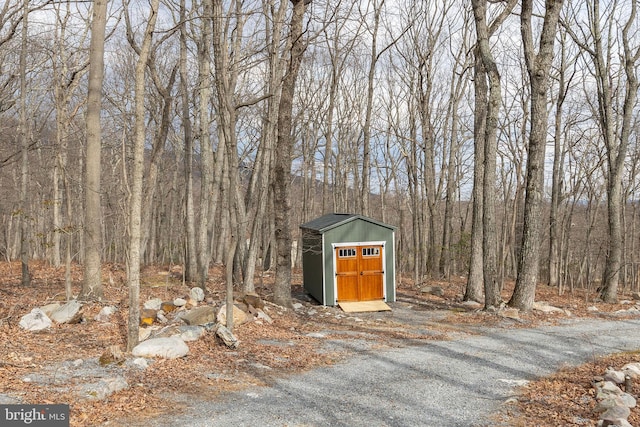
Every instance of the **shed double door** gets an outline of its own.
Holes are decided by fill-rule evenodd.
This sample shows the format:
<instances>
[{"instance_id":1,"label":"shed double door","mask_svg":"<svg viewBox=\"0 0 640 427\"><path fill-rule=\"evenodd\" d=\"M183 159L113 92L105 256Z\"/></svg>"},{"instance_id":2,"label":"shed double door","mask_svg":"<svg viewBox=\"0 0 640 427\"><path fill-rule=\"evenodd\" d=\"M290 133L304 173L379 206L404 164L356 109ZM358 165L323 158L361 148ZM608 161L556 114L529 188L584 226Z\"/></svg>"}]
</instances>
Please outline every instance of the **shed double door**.
<instances>
[{"instance_id":1,"label":"shed double door","mask_svg":"<svg viewBox=\"0 0 640 427\"><path fill-rule=\"evenodd\" d=\"M372 245L370 246L362 246L340 247L335 249L336 266L335 266L337 286L337 301L366 301L384 299L383 247L380 245Z\"/></svg>"}]
</instances>

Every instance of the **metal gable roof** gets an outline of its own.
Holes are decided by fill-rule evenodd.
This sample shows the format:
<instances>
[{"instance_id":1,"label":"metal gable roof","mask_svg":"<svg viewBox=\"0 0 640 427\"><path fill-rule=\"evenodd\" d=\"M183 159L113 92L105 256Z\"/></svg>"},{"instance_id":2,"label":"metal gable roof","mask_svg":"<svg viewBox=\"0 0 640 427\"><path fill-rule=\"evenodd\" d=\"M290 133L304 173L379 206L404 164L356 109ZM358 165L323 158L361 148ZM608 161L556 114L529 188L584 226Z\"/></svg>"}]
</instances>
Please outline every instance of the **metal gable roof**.
<instances>
[{"instance_id":1,"label":"metal gable roof","mask_svg":"<svg viewBox=\"0 0 640 427\"><path fill-rule=\"evenodd\" d=\"M355 214L331 213L332 214L327 214L301 225L300 228L313 230L322 233L354 220L359 219L389 229L394 230L397 228L395 227L364 216Z\"/></svg>"}]
</instances>

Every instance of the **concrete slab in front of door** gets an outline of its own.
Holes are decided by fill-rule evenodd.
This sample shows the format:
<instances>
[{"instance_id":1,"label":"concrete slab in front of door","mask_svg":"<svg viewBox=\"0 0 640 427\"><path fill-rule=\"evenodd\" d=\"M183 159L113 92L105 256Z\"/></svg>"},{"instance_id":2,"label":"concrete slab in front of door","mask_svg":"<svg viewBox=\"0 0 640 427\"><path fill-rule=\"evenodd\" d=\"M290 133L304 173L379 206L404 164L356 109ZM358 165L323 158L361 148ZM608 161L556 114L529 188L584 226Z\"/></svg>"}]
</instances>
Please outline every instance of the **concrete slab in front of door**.
<instances>
[{"instance_id":1,"label":"concrete slab in front of door","mask_svg":"<svg viewBox=\"0 0 640 427\"><path fill-rule=\"evenodd\" d=\"M348 313L359 312L370 312L387 311L391 311L391 309L384 301L380 300L374 300L372 301L366 301L344 302L339 302L338 304L344 312L350 312Z\"/></svg>"}]
</instances>

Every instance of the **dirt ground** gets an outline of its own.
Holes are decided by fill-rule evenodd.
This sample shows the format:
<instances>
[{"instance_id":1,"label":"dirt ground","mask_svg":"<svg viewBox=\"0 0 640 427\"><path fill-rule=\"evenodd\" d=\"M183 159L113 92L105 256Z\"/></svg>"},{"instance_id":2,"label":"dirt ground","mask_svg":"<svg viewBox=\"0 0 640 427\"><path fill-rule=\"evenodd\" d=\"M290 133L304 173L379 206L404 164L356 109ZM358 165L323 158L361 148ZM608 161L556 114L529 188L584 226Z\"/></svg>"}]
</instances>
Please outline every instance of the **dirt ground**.
<instances>
[{"instance_id":1,"label":"dirt ground","mask_svg":"<svg viewBox=\"0 0 640 427\"><path fill-rule=\"evenodd\" d=\"M124 268L117 265L104 265L105 296L104 301L84 304L81 323L56 325L42 332L27 332L18 327L19 319L33 308L64 299L64 271L37 262L32 265L33 287L20 287L20 263L0 263L0 403L70 404L72 426L95 426L116 419L155 417L167 411L178 411L181 405L172 396L212 396L227 391L266 385L274 378L337 362L354 352L413 345L425 340L448 339L459 334L476 334L488 327L514 328L556 323L571 317L618 317L617 311L631 308L631 295L621 295L621 304L609 305L596 302L595 293L582 290L567 291L559 296L557 288L539 287L535 299L563 309L565 313L544 313L537 311L506 317L462 304L464 278L447 281L434 281L417 286L402 278L398 279L397 302L391 304L392 312L346 314L339 308L320 306L305 293L301 286L301 274L297 271L292 289L296 309L284 309L270 303L272 274L266 271L256 278L257 292L266 302L265 310L274 323L254 321L238 326L234 331L241 343L237 349L228 349L211 333L189 344L190 352L186 357L170 360L156 360L143 370L123 366L101 367L97 361L111 345L126 348L127 289ZM570 368L524 387L518 403L507 407L505 411L514 426L547 425L569 425L578 418L595 421L592 378L602 374L607 366L620 367L626 363L640 361L640 354L623 354L594 360L580 367ZM148 267L143 272L141 301L156 297L168 301L188 295L190 286L183 283L179 274L164 267ZM90 399L78 392L85 383L95 380L98 372L123 374L129 387L102 399ZM210 304L221 305L224 299L223 270L218 267L211 270L207 296ZM119 310L109 323L95 321L94 316L106 305L115 305ZM74 294L80 291L81 268L73 266ZM440 286L444 294L439 296L421 292L420 287ZM634 408L628 421L640 426L640 410ZM513 284L507 284L504 294L505 300L510 294Z\"/></svg>"}]
</instances>

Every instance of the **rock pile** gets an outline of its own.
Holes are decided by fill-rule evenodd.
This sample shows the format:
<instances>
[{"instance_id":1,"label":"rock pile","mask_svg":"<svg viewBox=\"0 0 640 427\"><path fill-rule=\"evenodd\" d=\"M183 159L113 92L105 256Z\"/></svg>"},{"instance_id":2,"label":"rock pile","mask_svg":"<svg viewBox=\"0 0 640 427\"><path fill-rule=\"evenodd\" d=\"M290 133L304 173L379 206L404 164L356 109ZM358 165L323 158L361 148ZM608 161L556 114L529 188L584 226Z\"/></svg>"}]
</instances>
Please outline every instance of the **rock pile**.
<instances>
[{"instance_id":1,"label":"rock pile","mask_svg":"<svg viewBox=\"0 0 640 427\"><path fill-rule=\"evenodd\" d=\"M630 413L630 408L636 407L636 398L631 394L632 390L632 384L640 379L640 363L632 363L624 366L621 370L607 369L603 377L598 377L594 378L594 387L596 391L596 397L597 403L594 409L599 415L598 427L616 426L621 427L633 427L628 421Z\"/></svg>"},{"instance_id":2,"label":"rock pile","mask_svg":"<svg viewBox=\"0 0 640 427\"><path fill-rule=\"evenodd\" d=\"M231 348L237 348L240 342L226 327L226 304L219 307L209 304L213 302L210 298L205 301L204 290L195 286L187 294L168 301L158 298L152 298L144 302L140 312L140 343L132 352L134 356L171 358L181 357L188 354L188 346L184 343L198 340L208 331L216 334L225 345ZM71 300L65 304L55 303L36 308L21 318L18 326L29 331L40 331L50 328L54 323L78 323L87 321L83 316L82 303L76 300ZM235 301L233 308L233 325L237 326L253 321L259 324L274 322L266 312L264 301L256 294L248 294ZM108 323L118 311L118 307L105 305L93 319L95 322ZM107 352L104 360L120 359Z\"/></svg>"},{"instance_id":3,"label":"rock pile","mask_svg":"<svg viewBox=\"0 0 640 427\"><path fill-rule=\"evenodd\" d=\"M70 323L78 323L82 321L81 303L76 300L72 300L64 304L55 303L49 304L39 308L35 308L29 313L23 316L18 325L23 329L30 331L39 331L47 329L51 327L54 321L59 324Z\"/></svg>"}]
</instances>

